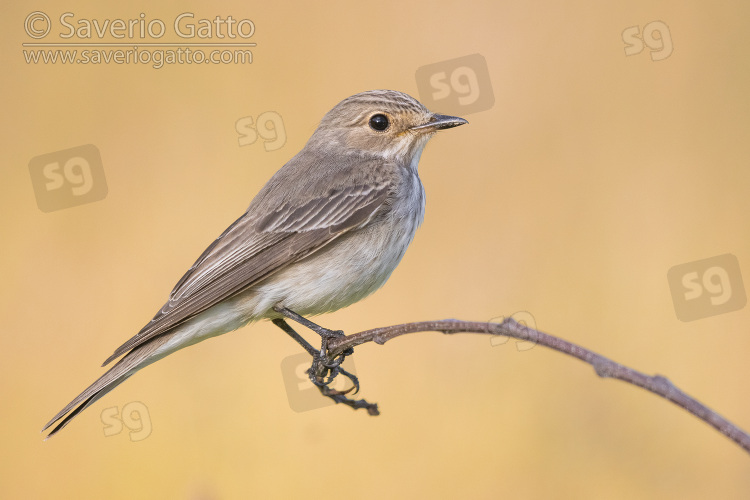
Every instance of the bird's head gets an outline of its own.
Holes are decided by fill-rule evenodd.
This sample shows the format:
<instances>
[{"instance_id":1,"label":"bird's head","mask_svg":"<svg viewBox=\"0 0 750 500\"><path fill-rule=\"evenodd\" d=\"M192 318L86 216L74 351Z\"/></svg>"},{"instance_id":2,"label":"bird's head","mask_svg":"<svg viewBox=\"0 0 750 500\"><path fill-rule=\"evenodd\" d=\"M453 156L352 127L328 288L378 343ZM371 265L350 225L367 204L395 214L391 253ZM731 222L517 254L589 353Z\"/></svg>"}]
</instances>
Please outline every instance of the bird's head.
<instances>
[{"instance_id":1,"label":"bird's head","mask_svg":"<svg viewBox=\"0 0 750 500\"><path fill-rule=\"evenodd\" d=\"M432 113L416 99L404 93L392 90L373 90L360 93L343 100L327 113L308 143L307 147L323 148L334 147L343 148L349 153L383 157L415 168L422 150L427 142L438 130L455 127L469 122L462 118Z\"/></svg>"}]
</instances>

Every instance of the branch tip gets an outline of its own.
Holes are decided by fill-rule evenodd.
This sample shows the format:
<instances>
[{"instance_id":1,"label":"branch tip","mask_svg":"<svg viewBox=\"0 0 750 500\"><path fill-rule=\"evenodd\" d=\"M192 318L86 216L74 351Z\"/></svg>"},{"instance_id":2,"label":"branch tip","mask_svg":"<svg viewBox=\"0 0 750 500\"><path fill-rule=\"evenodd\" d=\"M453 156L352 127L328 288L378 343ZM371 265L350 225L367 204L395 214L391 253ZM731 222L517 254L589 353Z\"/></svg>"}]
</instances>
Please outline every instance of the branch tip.
<instances>
[{"instance_id":1,"label":"branch tip","mask_svg":"<svg viewBox=\"0 0 750 500\"><path fill-rule=\"evenodd\" d=\"M433 331L445 334L466 333L473 333L505 336L541 345L576 358L592 366L599 377L606 378L614 378L645 389L666 399L691 413L734 441L750 454L750 435L720 415L679 389L668 379L661 375L649 376L620 364L583 347L540 331L518 322L511 317L507 317L500 323L473 322L450 319L439 321L418 322L395 325L368 330L342 337L331 339L328 345L329 350L328 355L335 358L348 349L369 342L374 342L381 345L393 338L410 333ZM369 403L363 399L355 401L322 385L318 387L322 393L337 402L358 409L366 409L369 415L376 416L380 413L376 403ZM324 366L319 363L315 376L321 376Z\"/></svg>"}]
</instances>

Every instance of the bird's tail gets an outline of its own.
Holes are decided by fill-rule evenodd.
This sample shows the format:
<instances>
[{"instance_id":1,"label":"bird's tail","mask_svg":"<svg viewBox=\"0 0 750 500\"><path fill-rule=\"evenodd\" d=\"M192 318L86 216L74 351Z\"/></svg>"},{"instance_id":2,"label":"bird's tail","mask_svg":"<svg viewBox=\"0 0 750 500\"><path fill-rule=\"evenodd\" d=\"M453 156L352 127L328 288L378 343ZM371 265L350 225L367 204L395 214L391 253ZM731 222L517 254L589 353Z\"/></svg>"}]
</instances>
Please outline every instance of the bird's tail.
<instances>
[{"instance_id":1,"label":"bird's tail","mask_svg":"<svg viewBox=\"0 0 750 500\"><path fill-rule=\"evenodd\" d=\"M57 424L47 436L45 440L50 438L62 429L74 418L85 409L123 382L137 371L165 355L152 356L155 350L167 341L169 336L163 335L131 351L127 354L85 390L74 399L49 421L43 428L42 433L57 422Z\"/></svg>"}]
</instances>

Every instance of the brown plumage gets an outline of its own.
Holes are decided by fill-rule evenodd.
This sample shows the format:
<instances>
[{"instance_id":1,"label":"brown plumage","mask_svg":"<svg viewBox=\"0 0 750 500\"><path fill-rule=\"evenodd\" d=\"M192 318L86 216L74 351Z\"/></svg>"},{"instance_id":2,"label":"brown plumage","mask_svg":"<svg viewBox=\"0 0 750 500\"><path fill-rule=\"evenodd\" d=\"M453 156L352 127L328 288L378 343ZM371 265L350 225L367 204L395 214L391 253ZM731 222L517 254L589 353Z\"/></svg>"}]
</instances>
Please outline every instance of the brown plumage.
<instances>
[{"instance_id":1,"label":"brown plumage","mask_svg":"<svg viewBox=\"0 0 750 500\"><path fill-rule=\"evenodd\" d=\"M417 174L417 164L427 141L437 130L462 125L466 120L433 114L411 96L392 90L363 92L346 99L327 113L305 147L270 179L243 214L208 247L172 290L168 301L137 334L114 351L104 364L123 357L44 426L43 431L56 424L48 438L67 425L75 416L140 369L177 350L257 320L278 317L273 306L285 307L303 315L315 315L350 305L383 285L401 259L424 215L424 192Z\"/></svg>"}]
</instances>

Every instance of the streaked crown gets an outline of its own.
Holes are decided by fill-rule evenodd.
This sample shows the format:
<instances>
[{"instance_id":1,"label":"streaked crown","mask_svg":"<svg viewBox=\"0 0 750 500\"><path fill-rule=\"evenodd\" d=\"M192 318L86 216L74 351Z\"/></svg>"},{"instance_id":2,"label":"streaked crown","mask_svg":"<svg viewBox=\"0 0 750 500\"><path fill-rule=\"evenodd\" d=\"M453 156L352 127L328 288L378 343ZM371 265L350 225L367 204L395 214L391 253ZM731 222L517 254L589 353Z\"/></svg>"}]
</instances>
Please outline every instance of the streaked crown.
<instances>
[{"instance_id":1,"label":"streaked crown","mask_svg":"<svg viewBox=\"0 0 750 500\"><path fill-rule=\"evenodd\" d=\"M412 130L414 127L428 123L434 115L417 100L407 94L392 90L371 90L354 95L343 100L326 114L306 147L325 148L342 148L336 151L358 154L379 156L389 160L410 163L413 157L418 153L435 130Z\"/></svg>"}]
</instances>

